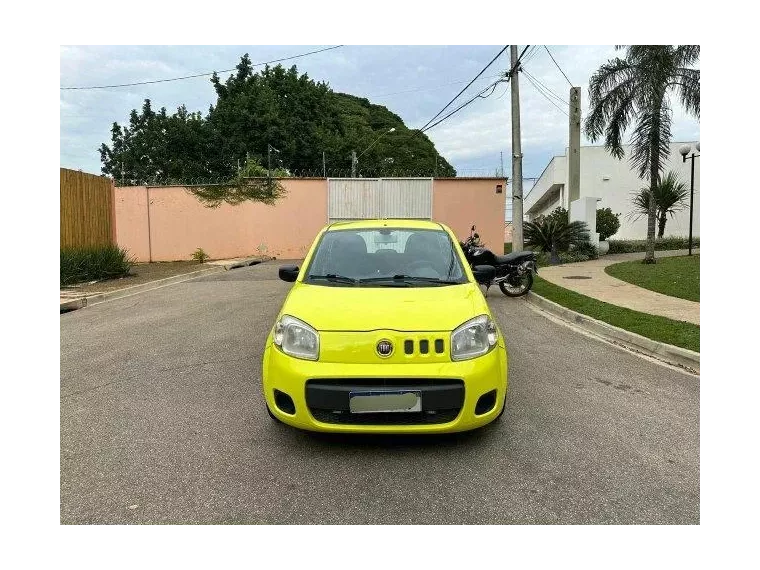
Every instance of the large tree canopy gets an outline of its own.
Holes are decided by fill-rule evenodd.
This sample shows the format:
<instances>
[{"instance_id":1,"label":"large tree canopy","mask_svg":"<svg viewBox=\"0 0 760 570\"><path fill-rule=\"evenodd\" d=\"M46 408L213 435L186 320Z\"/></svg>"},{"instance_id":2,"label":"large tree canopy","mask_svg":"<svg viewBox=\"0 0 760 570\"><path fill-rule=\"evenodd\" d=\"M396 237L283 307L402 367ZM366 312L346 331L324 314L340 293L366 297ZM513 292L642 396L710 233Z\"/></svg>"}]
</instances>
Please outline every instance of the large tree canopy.
<instances>
[{"instance_id":1,"label":"large tree canopy","mask_svg":"<svg viewBox=\"0 0 760 570\"><path fill-rule=\"evenodd\" d=\"M372 104L366 99L332 91L327 83L314 81L305 74L299 75L295 66L287 70L280 65L254 73L247 53L241 59L236 72L223 82L215 73L211 79L218 98L205 117L198 112L190 114L183 105L171 116L163 107L157 113L152 109L150 100L145 100L142 111L132 110L128 125L112 124L111 145L101 144L102 172L128 184L145 182L168 183L202 183L233 178L249 158L267 166L269 145L280 152L272 151L272 167L281 167L296 175L304 174L321 175L323 165L323 153L328 175L349 174L351 167L351 151L359 153L370 147L358 160L358 175L423 175L454 176L456 171L436 150L433 144L425 135L407 128L399 117L383 106Z\"/></svg>"}]
</instances>

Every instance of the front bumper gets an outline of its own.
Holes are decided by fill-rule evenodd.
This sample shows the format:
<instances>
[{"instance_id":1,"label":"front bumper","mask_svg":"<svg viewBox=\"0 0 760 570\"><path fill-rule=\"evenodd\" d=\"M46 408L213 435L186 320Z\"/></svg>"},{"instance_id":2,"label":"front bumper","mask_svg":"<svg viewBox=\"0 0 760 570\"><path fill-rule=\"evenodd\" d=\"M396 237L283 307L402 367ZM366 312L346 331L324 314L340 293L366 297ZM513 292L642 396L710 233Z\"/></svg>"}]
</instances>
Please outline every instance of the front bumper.
<instances>
[{"instance_id":1,"label":"front bumper","mask_svg":"<svg viewBox=\"0 0 760 570\"><path fill-rule=\"evenodd\" d=\"M355 433L446 433L470 430L487 424L495 419L503 408L508 384L506 351L501 342L486 355L470 360L457 362L352 364L308 361L294 358L284 354L269 342L265 350L263 361L263 390L267 404L274 415L284 423L306 430L326 432ZM377 387L407 387L427 385L430 392L428 403L434 400L450 402L453 395L449 388L458 383L464 391L457 408L445 405L448 416L441 415L431 424L432 417L421 414L419 418L406 413L386 414L374 424L369 416L355 415L361 423L353 423L350 413L332 417L325 409L316 409L313 386L342 385ZM480 398L492 391L496 392L494 406L484 413L476 413L476 406ZM278 407L275 398L275 389L290 397L295 409L293 413L287 413ZM426 406L426 388L422 388L423 410ZM307 401L307 383L312 389ZM441 387L448 394L441 397Z\"/></svg>"}]
</instances>

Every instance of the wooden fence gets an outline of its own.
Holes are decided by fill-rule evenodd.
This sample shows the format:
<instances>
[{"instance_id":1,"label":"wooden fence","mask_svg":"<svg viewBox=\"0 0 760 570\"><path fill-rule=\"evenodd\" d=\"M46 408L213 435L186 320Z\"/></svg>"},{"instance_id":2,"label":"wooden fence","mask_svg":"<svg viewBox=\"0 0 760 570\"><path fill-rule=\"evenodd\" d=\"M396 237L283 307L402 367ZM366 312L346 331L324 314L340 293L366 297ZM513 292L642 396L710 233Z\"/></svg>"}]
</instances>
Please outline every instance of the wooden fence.
<instances>
[{"instance_id":1,"label":"wooden fence","mask_svg":"<svg viewBox=\"0 0 760 570\"><path fill-rule=\"evenodd\" d=\"M109 178L63 168L60 169L60 248L116 244L114 190L113 181Z\"/></svg>"}]
</instances>

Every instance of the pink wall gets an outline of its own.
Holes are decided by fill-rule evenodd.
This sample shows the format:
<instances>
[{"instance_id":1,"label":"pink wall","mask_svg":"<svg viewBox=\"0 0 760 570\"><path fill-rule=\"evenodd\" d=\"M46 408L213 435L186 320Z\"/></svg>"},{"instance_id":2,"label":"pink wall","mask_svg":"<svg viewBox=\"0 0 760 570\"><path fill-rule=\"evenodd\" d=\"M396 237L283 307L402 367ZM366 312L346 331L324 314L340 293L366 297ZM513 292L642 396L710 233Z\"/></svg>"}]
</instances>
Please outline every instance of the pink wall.
<instances>
[{"instance_id":1,"label":"pink wall","mask_svg":"<svg viewBox=\"0 0 760 570\"><path fill-rule=\"evenodd\" d=\"M300 258L304 256L318 231L325 225L327 217L326 180L304 179L282 180L288 194L275 207L257 203L245 203L235 206L224 204L216 208L208 208L201 203L184 187L148 187L147 192L150 198L150 209L147 208L146 187L126 187L116 189L117 240L120 247L126 248L140 261L158 261L189 260L193 252L200 247L213 259L220 259L262 254L282 258ZM150 242L148 238L148 222L150 226Z\"/></svg>"},{"instance_id":2,"label":"pink wall","mask_svg":"<svg viewBox=\"0 0 760 570\"><path fill-rule=\"evenodd\" d=\"M433 219L448 225L461 241L470 235L470 228L474 224L482 241L497 254L503 254L506 186L504 179L436 179L434 183L433 204ZM502 187L502 193L496 193L496 188L499 183Z\"/></svg>"},{"instance_id":3,"label":"pink wall","mask_svg":"<svg viewBox=\"0 0 760 570\"><path fill-rule=\"evenodd\" d=\"M282 179L288 194L275 207L256 203L245 203L235 206L224 204L214 209L205 207L184 187L120 187L115 189L116 229L118 246L126 248L138 261L162 261L189 260L193 252L200 246L213 260L262 254L284 259L303 259L317 233L327 222L327 179ZM461 240L468 236L470 227L474 222L483 241L501 254L503 244L505 193L496 194L496 184L502 184L503 192L507 190L503 179L436 179L433 188L433 218L447 224Z\"/></svg>"},{"instance_id":4,"label":"pink wall","mask_svg":"<svg viewBox=\"0 0 760 570\"><path fill-rule=\"evenodd\" d=\"M134 187L115 187L116 242L120 247L128 250L130 255L134 257L139 261L149 261L149 251L147 205L146 187L142 186Z\"/></svg>"}]
</instances>

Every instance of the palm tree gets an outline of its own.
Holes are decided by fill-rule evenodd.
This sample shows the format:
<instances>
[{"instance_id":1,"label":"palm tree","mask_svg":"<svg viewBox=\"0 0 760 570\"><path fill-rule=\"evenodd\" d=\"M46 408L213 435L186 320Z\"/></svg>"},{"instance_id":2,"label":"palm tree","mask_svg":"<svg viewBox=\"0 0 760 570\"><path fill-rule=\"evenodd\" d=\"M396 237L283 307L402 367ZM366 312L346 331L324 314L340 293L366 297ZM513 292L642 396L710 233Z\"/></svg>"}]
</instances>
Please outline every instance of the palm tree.
<instances>
[{"instance_id":1,"label":"palm tree","mask_svg":"<svg viewBox=\"0 0 760 570\"><path fill-rule=\"evenodd\" d=\"M649 190L657 188L670 149L672 113L669 95L676 95L686 111L700 118L700 71L690 67L699 60L700 46L687 45L675 46L633 46L615 46L626 49L626 59L615 58L602 65L591 78L589 88L591 111L584 124L585 135L593 142L605 135L605 146L618 160L624 157L623 138L629 126L635 122L631 137L632 150L630 160L642 179L649 179ZM648 207L647 247L644 263L654 263L656 209L654 200L649 200Z\"/></svg>"},{"instance_id":2,"label":"palm tree","mask_svg":"<svg viewBox=\"0 0 760 570\"><path fill-rule=\"evenodd\" d=\"M542 218L532 222L525 222L523 227L525 243L528 247L534 248L546 252L550 252L550 263L555 264L560 262L558 251L566 251L572 246L580 246L588 242L590 234L586 223L579 221L567 222L562 220L547 218Z\"/></svg>"},{"instance_id":3,"label":"palm tree","mask_svg":"<svg viewBox=\"0 0 760 570\"><path fill-rule=\"evenodd\" d=\"M663 238L668 214L672 218L676 212L687 208L686 200L689 195L689 191L685 183L680 181L675 172L670 171L660 181L652 193L649 188L643 188L634 194L632 200L635 209L627 215L636 220L649 213L650 196L654 196L658 225L657 238Z\"/></svg>"}]
</instances>

